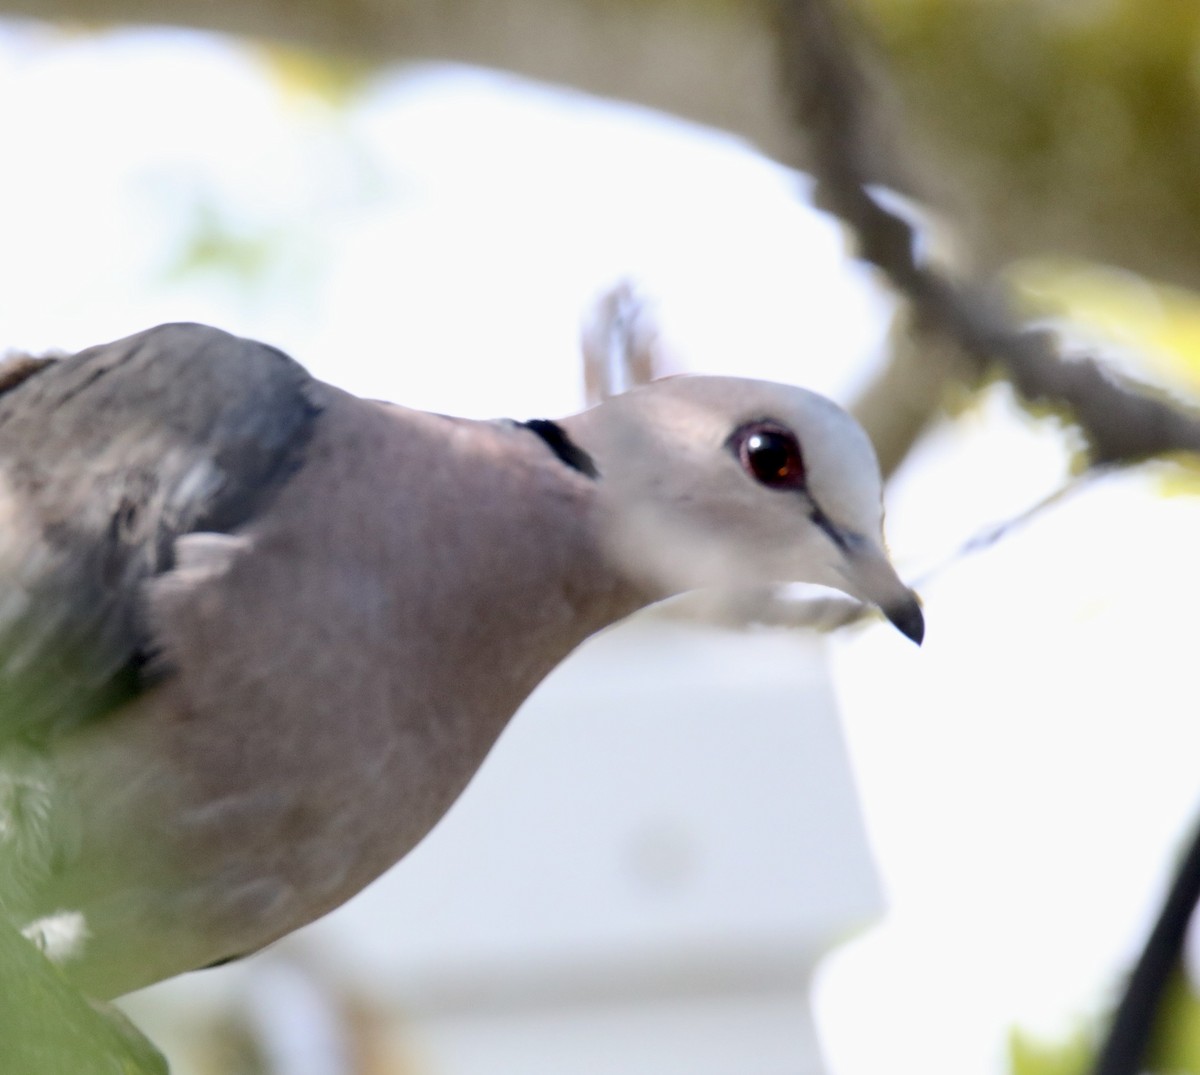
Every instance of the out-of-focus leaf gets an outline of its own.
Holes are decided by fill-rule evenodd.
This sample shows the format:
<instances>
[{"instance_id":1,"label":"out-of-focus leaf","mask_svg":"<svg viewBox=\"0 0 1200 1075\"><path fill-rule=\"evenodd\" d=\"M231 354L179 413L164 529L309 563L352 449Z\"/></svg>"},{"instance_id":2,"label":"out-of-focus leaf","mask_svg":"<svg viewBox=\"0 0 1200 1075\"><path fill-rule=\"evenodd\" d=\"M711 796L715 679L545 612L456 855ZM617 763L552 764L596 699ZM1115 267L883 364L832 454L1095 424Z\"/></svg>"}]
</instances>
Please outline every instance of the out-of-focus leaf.
<instances>
[{"instance_id":1,"label":"out-of-focus leaf","mask_svg":"<svg viewBox=\"0 0 1200 1075\"><path fill-rule=\"evenodd\" d=\"M253 231L233 227L210 201L202 200L195 205L192 227L186 244L167 277L182 278L199 273L213 271L230 276L243 284L252 284L262 279L273 262L279 258L281 249L287 242L287 234L280 229L262 228Z\"/></svg>"},{"instance_id":2,"label":"out-of-focus leaf","mask_svg":"<svg viewBox=\"0 0 1200 1075\"><path fill-rule=\"evenodd\" d=\"M1200 99L1195 58L1200 37L1200 4L1182 0L849 0L882 49L905 118L906 165L920 173L919 193L931 194L965 226L962 236L976 264L1002 264L1024 257L1053 252L1119 265L1146 275L1200 288Z\"/></svg>"},{"instance_id":3,"label":"out-of-focus leaf","mask_svg":"<svg viewBox=\"0 0 1200 1075\"><path fill-rule=\"evenodd\" d=\"M304 104L317 100L336 108L344 107L359 93L377 70L377 66L348 57L317 53L273 43L259 45L256 50L265 69L285 99Z\"/></svg>"},{"instance_id":4,"label":"out-of-focus leaf","mask_svg":"<svg viewBox=\"0 0 1200 1075\"><path fill-rule=\"evenodd\" d=\"M1149 1075L1200 1075L1200 996L1184 974L1180 972L1174 975L1163 997L1146 1066ZM1099 1042L1094 1035L1079 1028L1060 1043L1041 1040L1016 1027L1009 1036L1010 1075L1087 1075L1095 1061Z\"/></svg>"},{"instance_id":5,"label":"out-of-focus leaf","mask_svg":"<svg viewBox=\"0 0 1200 1075\"><path fill-rule=\"evenodd\" d=\"M1125 271L1087 263L1057 259L1042 259L1019 264L1010 275L1018 293L1028 299L1037 312L1049 312L1079 323L1110 340L1144 365L1143 374L1200 395L1200 294L1187 289L1149 280Z\"/></svg>"},{"instance_id":6,"label":"out-of-focus leaf","mask_svg":"<svg viewBox=\"0 0 1200 1075\"><path fill-rule=\"evenodd\" d=\"M1159 492L1165 496L1200 496L1200 460L1193 456L1182 454L1164 459L1157 473Z\"/></svg>"},{"instance_id":7,"label":"out-of-focus leaf","mask_svg":"<svg viewBox=\"0 0 1200 1075\"><path fill-rule=\"evenodd\" d=\"M1041 1040L1018 1028L1014 1028L1009 1034L1009 1058L1011 1075L1085 1075L1093 1058L1092 1049L1085 1034L1081 1031L1076 1032L1063 1042L1052 1043Z\"/></svg>"},{"instance_id":8,"label":"out-of-focus leaf","mask_svg":"<svg viewBox=\"0 0 1200 1075\"><path fill-rule=\"evenodd\" d=\"M1160 1011L1148 1068L1155 1075L1200 1075L1200 998L1183 973L1177 973L1167 988Z\"/></svg>"},{"instance_id":9,"label":"out-of-focus leaf","mask_svg":"<svg viewBox=\"0 0 1200 1075\"><path fill-rule=\"evenodd\" d=\"M41 953L4 920L0 918L0 1072L24 1075L167 1075L168 1067L162 1055L116 1010L96 1006L75 989Z\"/></svg>"},{"instance_id":10,"label":"out-of-focus leaf","mask_svg":"<svg viewBox=\"0 0 1200 1075\"><path fill-rule=\"evenodd\" d=\"M1135 377L1194 403L1200 400L1200 294L1106 266L1063 259L1039 259L1019 263L1007 274L1014 295L1023 303L1025 317L1050 317L1078 329ZM1182 452L1152 472L1163 496L1200 495L1200 459Z\"/></svg>"}]
</instances>

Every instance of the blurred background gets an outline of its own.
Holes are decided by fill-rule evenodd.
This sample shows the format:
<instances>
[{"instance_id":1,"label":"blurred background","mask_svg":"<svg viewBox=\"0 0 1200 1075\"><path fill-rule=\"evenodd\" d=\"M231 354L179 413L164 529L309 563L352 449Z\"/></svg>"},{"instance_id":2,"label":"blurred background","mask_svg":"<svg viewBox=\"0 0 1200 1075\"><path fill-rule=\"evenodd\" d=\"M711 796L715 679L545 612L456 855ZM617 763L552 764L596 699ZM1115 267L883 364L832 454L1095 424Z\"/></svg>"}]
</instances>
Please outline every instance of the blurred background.
<instances>
[{"instance_id":1,"label":"blurred background","mask_svg":"<svg viewBox=\"0 0 1200 1075\"><path fill-rule=\"evenodd\" d=\"M580 332L614 285L632 281L660 370L733 373L803 383L852 405L914 360L876 433L888 470L888 533L901 573L920 584L930 631L920 652L878 622L837 631L717 630L650 613L588 644L531 699L461 802L416 852L350 905L258 958L146 990L126 1007L182 1075L574 1073L1044 1075L1077 1072L1147 927L1200 800L1196 662L1200 480L1180 458L1092 473L1070 416L1022 407L1004 375L967 374L905 320L905 307L794 166L814 163L777 82L774 23L759 5L641 0L381 0L374 4L175 0L154 7L118 0L0 0L0 349L70 351L168 320L201 320L281 346L323 378L360 393L469 416L557 417L584 406ZM1000 280L1014 312L1184 406L1200 380L1200 8L1168 0L851 0L833 7L872 88L870 172L919 227L923 255L967 277ZM1161 1070L1200 1071L1189 992L1179 989ZM1052 504L992 542L975 541L1061 491ZM910 416L899 438L885 420L901 408Z\"/></svg>"}]
</instances>

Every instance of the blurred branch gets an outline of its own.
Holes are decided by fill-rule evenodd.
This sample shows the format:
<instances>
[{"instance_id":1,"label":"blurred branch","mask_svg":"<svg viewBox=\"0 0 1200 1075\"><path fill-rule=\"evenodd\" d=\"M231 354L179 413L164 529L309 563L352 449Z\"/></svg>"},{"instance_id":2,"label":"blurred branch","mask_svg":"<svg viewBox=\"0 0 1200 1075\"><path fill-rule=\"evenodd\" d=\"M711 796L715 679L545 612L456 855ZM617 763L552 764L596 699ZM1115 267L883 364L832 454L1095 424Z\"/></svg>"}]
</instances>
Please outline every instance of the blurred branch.
<instances>
[{"instance_id":1,"label":"blurred branch","mask_svg":"<svg viewBox=\"0 0 1200 1075\"><path fill-rule=\"evenodd\" d=\"M870 87L830 0L776 0L784 88L799 127L809 139L819 201L847 223L858 239L862 256L882 270L911 305L917 327L954 344L969 378L980 378L994 365L1008 378L1027 403L1054 408L1076 423L1088 439L1093 464L1133 462L1172 451L1200 451L1200 416L1146 388L1117 379L1092 359L1066 361L1057 353L1049 336L1020 327L1010 316L1000 287L951 279L920 261L912 225L884 207L868 188L873 175L872 154L891 149L872 125ZM1200 829L1176 875L1162 911L1125 988L1092 1075L1136 1075L1143 1067L1166 986L1180 961L1188 925L1200 894ZM864 399L875 407L908 373L900 357ZM952 365L940 360L925 377L926 405L933 414L938 376L951 376ZM920 430L910 416L908 430L913 436Z\"/></svg>"},{"instance_id":2,"label":"blurred branch","mask_svg":"<svg viewBox=\"0 0 1200 1075\"><path fill-rule=\"evenodd\" d=\"M741 135L776 156L790 143L790 122L765 72L773 67L774 41L760 4L729 0L683 3L674 0L381 0L154 0L0 0L0 14L99 26L110 24L152 24L191 27L294 45L325 57L382 63L439 60L490 67L616 99L633 102Z\"/></svg>"},{"instance_id":3,"label":"blurred branch","mask_svg":"<svg viewBox=\"0 0 1200 1075\"><path fill-rule=\"evenodd\" d=\"M935 372L926 371L921 394L909 393L906 436L914 438L939 407L941 386L950 375L979 380L994 367L1009 379L1026 403L1058 411L1085 433L1093 463L1132 462L1175 451L1200 451L1200 415L1144 387L1117 378L1092 359L1066 360L1057 353L1049 334L1022 328L1010 315L1000 286L953 279L920 260L913 226L883 205L869 189L884 154L900 159L882 135L866 70L831 0L776 0L776 21L780 42L783 91L809 150L808 165L815 175L818 203L836 214L853 230L862 257L879 268L910 303L918 335L930 333L953 343L961 365L939 361ZM889 370L872 394L887 400L893 383L907 380L907 370ZM889 454L894 465L899 445L892 445Z\"/></svg>"},{"instance_id":4,"label":"blurred branch","mask_svg":"<svg viewBox=\"0 0 1200 1075\"><path fill-rule=\"evenodd\" d=\"M891 470L940 407L941 388L951 379L975 381L993 366L999 367L1028 402L1066 412L1086 434L1096 461L1129 461L1180 449L1200 450L1200 424L1195 416L1172 402L1115 379L1092 360L1063 361L1047 336L1019 328L1010 317L1000 288L952 279L919 262L911 226L873 197L868 184L903 174L903 156L888 142L879 94L869 83L877 69L852 50L862 42L842 25L846 10L832 0L772 0L777 41L760 5L728 0L682 3L677 0L456 0L272 0L254 5L228 0L0 0L0 13L96 24L149 22L196 27L290 43L327 55L379 62L439 58L496 67L649 106L744 135L768 153L815 172L819 201L853 228L864 258L881 268L913 305L912 328L923 350L936 335L953 343L935 363L898 365L860 404L860 413L880 443L885 469ZM772 69L773 47L782 66L785 94L777 94L762 73Z\"/></svg>"},{"instance_id":5,"label":"blurred branch","mask_svg":"<svg viewBox=\"0 0 1200 1075\"><path fill-rule=\"evenodd\" d=\"M896 470L927 426L940 411L949 381L969 379L971 371L966 366L957 347L944 336L924 329L911 310L902 308L895 318L890 336L888 364L860 394L850 409L870 434L885 480Z\"/></svg>"},{"instance_id":6,"label":"blurred branch","mask_svg":"<svg viewBox=\"0 0 1200 1075\"><path fill-rule=\"evenodd\" d=\"M1136 1075L1143 1070L1164 997L1173 974L1178 971L1190 921L1200 896L1200 830L1199 826L1192 837L1155 924L1131 973L1112 1020L1091 1075Z\"/></svg>"},{"instance_id":7,"label":"blurred branch","mask_svg":"<svg viewBox=\"0 0 1200 1075\"><path fill-rule=\"evenodd\" d=\"M798 596L783 587L741 588L733 591L711 590L693 592L661 605L661 615L675 619L684 619L733 628L761 626L814 630L827 633L857 624L882 619L880 609L843 595ZM1097 467L1073 478L1017 515L979 531L943 560L911 580L913 587L919 590L960 560L985 550L1111 471ZM1114 1070L1103 1075L1117 1075ZM1199 876L1194 883L1200 885Z\"/></svg>"}]
</instances>

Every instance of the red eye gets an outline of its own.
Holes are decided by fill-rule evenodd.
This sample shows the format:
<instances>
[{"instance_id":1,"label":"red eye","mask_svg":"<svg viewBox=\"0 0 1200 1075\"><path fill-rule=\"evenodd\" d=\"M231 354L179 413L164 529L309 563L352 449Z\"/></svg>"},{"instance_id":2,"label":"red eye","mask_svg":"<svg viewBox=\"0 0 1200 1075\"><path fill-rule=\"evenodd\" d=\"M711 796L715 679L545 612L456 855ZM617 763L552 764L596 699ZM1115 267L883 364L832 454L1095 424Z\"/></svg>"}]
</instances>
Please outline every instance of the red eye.
<instances>
[{"instance_id":1,"label":"red eye","mask_svg":"<svg viewBox=\"0 0 1200 1075\"><path fill-rule=\"evenodd\" d=\"M774 489L795 489L804 487L805 471L800 445L792 432L779 424L759 421L742 427L734 433L730 443L747 473L760 483Z\"/></svg>"}]
</instances>

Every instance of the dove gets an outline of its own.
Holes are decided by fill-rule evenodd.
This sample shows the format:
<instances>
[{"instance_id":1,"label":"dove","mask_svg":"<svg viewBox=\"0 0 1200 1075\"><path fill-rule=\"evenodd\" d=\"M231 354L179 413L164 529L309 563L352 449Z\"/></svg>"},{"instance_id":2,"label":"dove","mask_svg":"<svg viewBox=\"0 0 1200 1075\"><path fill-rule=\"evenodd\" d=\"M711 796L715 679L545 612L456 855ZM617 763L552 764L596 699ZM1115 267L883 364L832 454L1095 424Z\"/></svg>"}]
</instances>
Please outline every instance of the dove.
<instances>
[{"instance_id":1,"label":"dove","mask_svg":"<svg viewBox=\"0 0 1200 1075\"><path fill-rule=\"evenodd\" d=\"M61 359L19 359L0 369L0 910L88 995L107 999L183 972L245 956L334 909L403 857L454 803L526 697L580 642L640 608L691 589L805 581L833 587L878 607L902 633L919 644L925 631L921 604L891 566L883 542L880 473L867 434L835 403L801 388L729 377L673 377L647 384L562 420L467 420L357 397L317 380L280 350L199 324L168 324Z\"/></svg>"}]
</instances>

